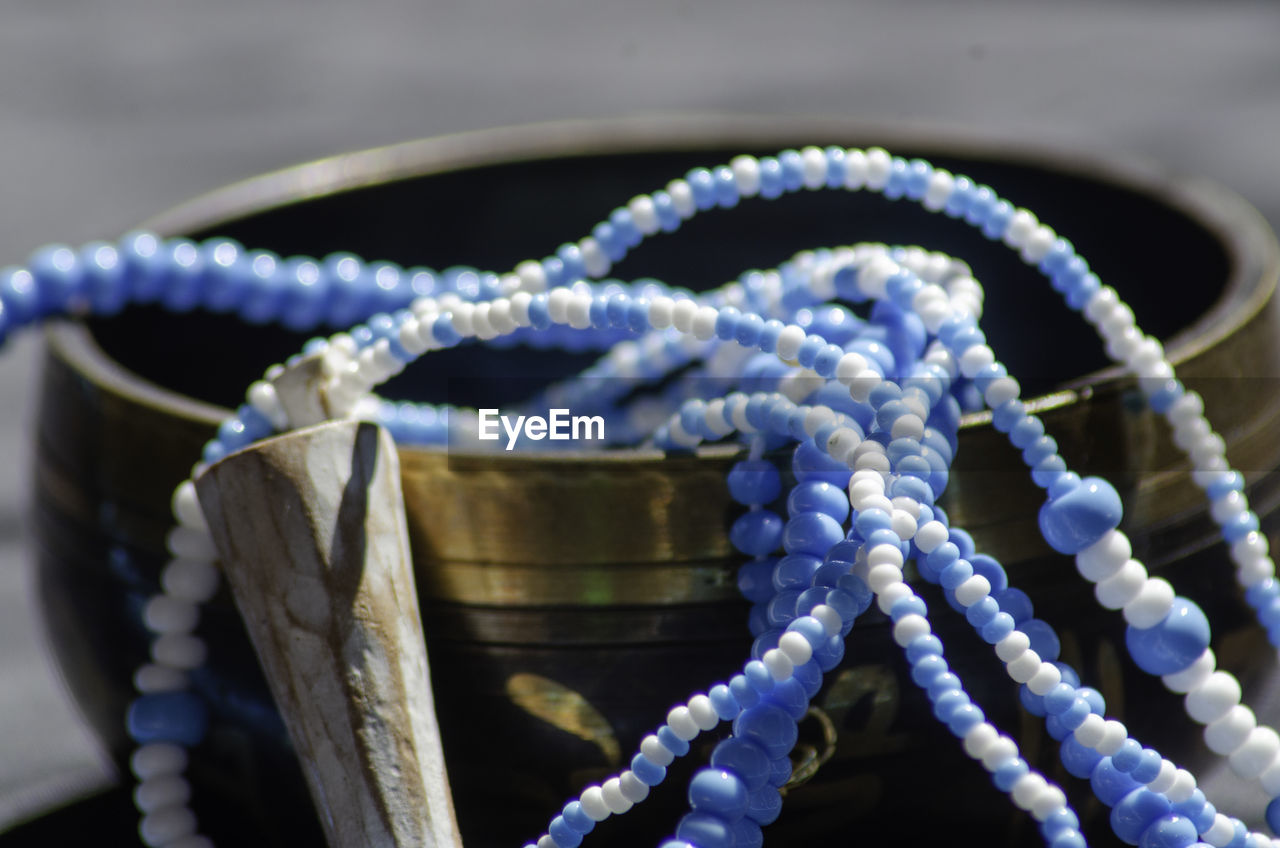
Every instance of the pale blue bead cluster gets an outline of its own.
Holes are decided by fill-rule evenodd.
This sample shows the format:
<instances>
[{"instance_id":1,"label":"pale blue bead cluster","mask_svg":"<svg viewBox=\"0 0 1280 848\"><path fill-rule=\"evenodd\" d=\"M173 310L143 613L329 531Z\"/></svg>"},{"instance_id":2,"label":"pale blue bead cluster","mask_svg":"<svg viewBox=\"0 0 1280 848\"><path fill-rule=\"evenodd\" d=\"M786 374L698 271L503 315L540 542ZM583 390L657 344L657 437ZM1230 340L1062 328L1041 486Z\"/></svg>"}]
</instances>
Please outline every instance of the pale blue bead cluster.
<instances>
[{"instance_id":1,"label":"pale blue bead cluster","mask_svg":"<svg viewBox=\"0 0 1280 848\"><path fill-rule=\"evenodd\" d=\"M593 283L648 235L673 231L697 212L806 189L870 189L965 221L1018 250L1076 310L1095 311L1124 329L1124 311L1065 239L974 181L879 151L808 148L696 171L615 211L589 236L506 276L456 268L442 275L339 255L323 260L281 258L221 239L199 244L135 234L120 244L47 249L26 268L0 273L0 327L15 327L61 311L111 313L134 302L235 312L247 322L278 321L294 329L366 321L335 340L312 342L305 352L352 363L340 376L362 390L395 373L424 352L472 339L610 350L591 370L543 393L530 408L567 404L608 415L615 440L682 450L741 433L753 450L729 475L730 492L747 510L728 531L733 545L748 557L738 581L751 606L752 657L737 675L676 707L620 775L567 804L536 845L575 848L600 820L640 802L697 734L729 721L733 728L689 786L691 808L665 848L755 846L779 813L799 721L827 671L840 663L854 619L878 602L936 714L1018 805L1032 814L1053 848L1085 844L1065 794L1034 771L966 693L929 625L925 603L902 579L909 559L990 645L1020 687L1023 707L1044 719L1069 773L1089 780L1120 840L1145 846L1256 846L1271 842L1213 808L1186 772L1130 736L1122 724L1104 719L1104 699L1058 658L1058 637L995 560L980 553L935 502L947 484L961 409L986 403L1047 496L1039 526L1052 548L1097 566L1099 599L1114 597L1130 622L1125 643L1139 669L1176 681L1212 663L1208 622L1198 607L1136 564L1109 568L1123 510L1107 482L1072 474L1043 424L1020 400L1018 385L993 355L978 324L982 295L962 265L917 250L879 246L815 251L705 295L676 291L653 281ZM1189 436L1198 474L1228 544L1262 563L1258 519L1243 499L1244 478L1219 461L1211 431ZM197 744L204 731L204 706L188 691L144 693L130 708L130 732L139 743ZM1126 337L1151 408L1180 422L1196 403L1146 338ZM430 442L447 440L459 412L381 401L371 411L400 438ZM269 434L280 425L250 399L219 430L202 457L210 463ZM617 378L658 383L678 369L688 369L661 394L667 422L649 433L628 408ZM1274 643L1280 643L1280 584L1266 575L1249 583L1248 599ZM1205 708L1231 749L1271 753L1246 716ZM781 477L765 455L791 441L796 484L785 498L786 520L768 507L782 498ZM757 350L757 356L718 359L718 351ZM837 302L872 305L866 319ZM1273 803L1267 818L1280 825L1280 807Z\"/></svg>"}]
</instances>

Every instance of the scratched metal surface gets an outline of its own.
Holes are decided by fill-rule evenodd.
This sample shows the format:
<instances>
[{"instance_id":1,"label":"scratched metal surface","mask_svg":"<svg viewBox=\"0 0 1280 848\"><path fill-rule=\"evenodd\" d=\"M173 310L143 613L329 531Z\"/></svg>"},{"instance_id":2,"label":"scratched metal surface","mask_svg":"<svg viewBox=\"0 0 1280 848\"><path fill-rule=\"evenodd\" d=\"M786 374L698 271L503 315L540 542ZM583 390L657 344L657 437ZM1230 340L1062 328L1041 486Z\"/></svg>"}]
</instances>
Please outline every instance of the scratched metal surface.
<instances>
[{"instance_id":1,"label":"scratched metal surface","mask_svg":"<svg viewBox=\"0 0 1280 848\"><path fill-rule=\"evenodd\" d=\"M677 111L832 114L873 119L941 122L1100 152L1141 156L1218 180L1245 195L1277 226L1280 216L1280 5L1264 3L981 3L808 0L674 0L523 3L518 0L422 3L405 0L251 2L8 0L0 5L0 265L18 262L41 243L111 237L160 209L236 179L306 159L416 137L527 121ZM0 828L112 779L49 668L31 596L24 513L35 339L10 345L0 369L0 627Z\"/></svg>"}]
</instances>

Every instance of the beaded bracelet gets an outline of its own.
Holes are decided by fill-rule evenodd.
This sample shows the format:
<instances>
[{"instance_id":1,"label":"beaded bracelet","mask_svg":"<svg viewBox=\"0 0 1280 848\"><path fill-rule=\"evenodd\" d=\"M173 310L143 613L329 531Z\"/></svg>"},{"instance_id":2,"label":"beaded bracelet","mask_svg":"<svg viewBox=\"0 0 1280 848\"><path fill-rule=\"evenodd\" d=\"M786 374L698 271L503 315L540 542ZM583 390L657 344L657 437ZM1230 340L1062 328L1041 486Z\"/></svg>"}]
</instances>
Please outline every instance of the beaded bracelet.
<instances>
[{"instance_id":1,"label":"beaded bracelet","mask_svg":"<svg viewBox=\"0 0 1280 848\"><path fill-rule=\"evenodd\" d=\"M1102 288L1069 246L1023 210L1015 210L985 188L920 163L891 158L882 151L793 150L773 159L755 160L739 156L729 167L692 172L687 180L675 180L665 191L634 199L625 209L616 210L608 222L598 225L593 234L540 263L523 263L513 275L488 275L483 304L471 310L461 301L453 309L442 309L439 301L419 300L411 310L384 320L374 331L374 321L363 329L337 337L325 348L327 365L333 377L331 397L343 400L351 411L357 408L366 390L404 366L393 349L393 342L406 353L450 345L465 336L492 333L497 340L499 325L511 321L536 330L542 326L594 327L598 330L625 329L606 313L611 305L620 303L614 296L571 291L561 286L583 275L601 276L647 233L672 229L699 209L734 206L741 195L769 197L801 188L866 186L892 197L907 196L928 206L983 227L985 233L1023 251L1024 258L1046 270L1056 288L1066 293L1069 303L1095 322L1110 352L1143 377L1142 385L1153 407L1174 424L1175 439L1189 450L1196 467L1195 480L1209 492L1214 514L1231 544L1239 578L1249 588L1249 600L1270 632L1279 591L1263 537L1257 532L1257 519L1249 511L1242 492L1243 480L1226 466L1221 441L1203 419L1198 397L1183 391L1157 343L1133 327L1132 314L1109 289ZM928 331L952 349L951 360L941 356L936 341L924 361L935 368L953 368L948 378L956 376L955 367L975 385L995 411L997 427L1005 426L1014 442L1031 441L1023 446L1037 482L1050 489L1050 501L1042 512L1042 527L1054 548L1076 554L1081 573L1099 581L1099 599L1122 608L1130 622L1130 633L1148 633L1169 619L1178 600L1165 585L1130 566L1127 542L1118 534L1118 499L1101 487L1087 489L1087 495L1076 494L1085 486L1072 480L1036 418L1023 415L1016 384L995 362L973 320L980 307L980 288L975 302L962 317L968 318L945 325L953 298L934 283L920 284L911 275L889 269L888 263L869 259L859 264L849 259L808 261L808 267L818 270L794 290L809 290L814 302L824 302L837 293L857 301L871 297L897 303L900 309L914 307ZM877 445L878 449L867 448L857 457L839 455L854 471L849 493L854 503L855 525L863 512L875 513L867 499L884 498L891 489L874 492L874 478L882 485L896 486L912 479L929 486L928 480L945 485L945 468L951 457L941 446L948 440L938 430L932 445L920 447L918 454L898 446L899 455L889 459L895 441L925 436L925 414L933 408L916 410L904 399L911 380L928 380L924 374L897 374L901 383L887 377L883 363L837 345L829 345L820 334L806 333L802 326L782 326L777 318L765 319L764 312L772 306L753 300L750 314L733 306L740 315L754 315L762 325L753 329L781 359L807 359L817 373L825 371L868 401L873 387L894 387L898 397L884 397L872 405L877 416L888 407L887 426L879 425L890 437L888 446L872 439L861 440L857 446ZM166 568L166 592L148 604L148 622L159 634L152 652L157 661L145 676L163 680L155 695L167 698L134 705L133 714L201 709L177 684L181 675L169 673L202 662L203 646L192 634L196 606L216 586L216 571L207 563L201 568L198 562L212 552L196 539L201 521L193 490L185 484L174 497L180 528L171 535L171 548L178 557ZM1174 691L1189 691L1188 707L1199 713L1237 769L1262 773L1262 783L1275 782L1276 750L1269 742L1275 732L1253 726L1252 714L1238 704L1239 686L1226 673L1214 672L1207 630L1203 628L1205 649L1187 665L1165 672L1161 663L1182 663L1181 653L1173 660L1163 654L1171 641L1185 654L1185 639L1194 645L1200 639L1198 625L1182 629L1162 626L1158 635L1128 640L1141 668L1160 675ZM180 760L186 759L181 749L168 743L187 740L152 741L134 755L135 770L150 784L146 792L139 786L139 806L151 811L143 821L143 836L150 844L190 845L208 844L194 836L194 820L185 806ZM47 305L87 297L89 307L108 311L120 305L111 299L108 284L80 291L68 282L67 254L54 250L51 263L36 262L29 277L40 291L34 301L14 299L14 304L37 304L24 318L21 306L12 307L6 289L0 294L8 324L16 325L40 315ZM775 410L760 401L754 410L747 409L751 401L729 408L729 400L712 398L700 407L684 406L658 437L674 446L689 445L699 434L699 416L712 436L738 416L774 418ZM205 461L214 461L222 452L250 443L272 428L286 425L268 384L258 382L251 391L238 425L224 426ZM711 341L719 332L722 311L701 298L680 307L664 294L649 301L647 317L656 328L672 324L702 341ZM849 447L846 432L863 437L850 426L829 426L855 424L832 408L813 403L798 417L792 413L775 412L787 422L779 433L815 437L819 420L831 430L825 441L807 442L820 450L830 450L834 438L837 454ZM1136 772L1152 758L1130 755L1133 740L1122 739L1116 744L1116 724L1082 715L1071 740L1081 744L1095 737L1102 750L1111 750L1118 764L1111 769L1121 774ZM730 710L723 691L692 701L663 728L671 731L663 741L661 732L653 737L662 745L670 742L676 726L688 733L686 717L699 728L708 721L707 703L713 712ZM1069 714L1074 722L1080 709L1075 705L1088 700L1073 689L1068 701L1065 694L1056 694L1062 683L1041 694L1034 690L1053 677L1047 670L1039 686L1028 689L1034 697L1042 697L1051 720ZM1222 816L1205 823L1202 808L1197 828L1213 845L1262 838L1238 836L1238 826ZM598 790L609 811L640 794L638 771L630 773L635 780L619 780ZM779 646L764 650L759 661L770 676L786 667L781 658L791 656L781 647L784 638L796 658L804 655L800 643L806 636L779 637ZM1013 658L1029 668L1035 658L1036 670L1027 683L1049 666L1029 646L1031 637L1014 629L1004 639L1014 638L1006 653L1021 642L1012 635L1020 632L1029 644ZM926 670L918 672L922 678L937 670L938 663L926 657L941 657L922 646L916 648L911 659L913 640L907 645L914 675L922 663ZM191 308L191 296L182 285L165 285L164 304L176 309ZM705 785L709 782L700 776L694 794L703 801L695 810L726 803ZM985 730L971 741L966 737L966 748L1008 750L998 736L993 741ZM966 598L982 594L975 591L982 574L971 574L948 590ZM561 823L582 824L577 814L589 809L599 813L594 792L574 811L567 809ZM928 625L921 612L901 613L905 632L920 627L913 615ZM923 508L940 489L912 487L915 494L929 494L915 502ZM1135 800L1125 816L1141 818L1150 804ZM116 265L81 275L97 285ZM260 304L245 311L245 320L258 320L267 311ZM984 617L991 609L988 592L969 606L982 609ZM1149 785L1165 784L1163 760ZM940 542L928 551L918 545L912 551L928 555L953 542ZM838 633L826 634L832 619L812 618L823 626L823 634L836 639ZM289 320L300 322L307 308L295 307ZM1182 621L1196 618L1190 607L1180 606ZM550 287L550 293L538 301L529 291ZM338 317L346 317L349 305L332 307ZM539 843L563 844L550 832ZM872 547L889 557L887 541ZM1007 614L997 608L985 626ZM958 549L955 559L938 572L953 568L961 561ZM1185 788L1186 781L1174 770L1174 783ZM20 271L5 275L10 282L22 276ZM1161 609L1164 616L1142 628ZM826 515L818 510L806 510L801 515ZM805 523L823 525L827 522L806 518ZM930 459L945 457L940 469ZM852 571L847 575L852 581L864 580ZM224 292L220 304L235 300ZM603 310L608 323L592 314ZM725 687L730 696L738 697L732 685ZM813 432L809 432L809 415L815 417ZM874 568L896 567L879 561ZM733 333L723 339L743 341ZM928 632L916 633L916 639L924 640ZM742 677L760 670L753 665ZM785 307L777 313L790 319ZM650 752L662 758L650 742ZM824 646L809 644L810 652ZM627 312L628 322L638 311ZM751 697L739 686L742 698ZM951 673L939 670L935 678Z\"/></svg>"}]
</instances>

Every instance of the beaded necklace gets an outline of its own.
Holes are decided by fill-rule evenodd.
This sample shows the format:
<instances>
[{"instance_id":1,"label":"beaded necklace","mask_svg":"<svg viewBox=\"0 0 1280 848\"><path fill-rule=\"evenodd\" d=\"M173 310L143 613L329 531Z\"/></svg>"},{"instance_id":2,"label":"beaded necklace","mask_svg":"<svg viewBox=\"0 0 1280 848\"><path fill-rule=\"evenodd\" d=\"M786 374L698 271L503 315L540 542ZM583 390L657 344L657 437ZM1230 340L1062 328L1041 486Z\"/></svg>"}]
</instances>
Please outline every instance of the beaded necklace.
<instances>
[{"instance_id":1,"label":"beaded necklace","mask_svg":"<svg viewBox=\"0 0 1280 848\"><path fill-rule=\"evenodd\" d=\"M1057 655L1057 638L995 560L982 555L936 504L954 453L960 400L986 404L1049 497L1040 513L1041 533L1095 585L1099 603L1126 616L1126 645L1137 666L1180 694L1212 749L1274 796L1280 795L1280 737L1241 703L1239 682L1216 666L1204 613L1136 561L1119 526L1121 501L1106 481L1073 475L978 329L983 294L962 263L918 250L867 246L802 254L780 268L698 296L647 286L581 284L582 277L600 278L648 234L672 230L699 211L804 189L869 189L966 221L1016 250L1094 325L1112 357L1134 372L1152 408L1167 417L1230 547L1239 580L1274 645L1280 640L1280 594L1265 539L1195 393L1184 390L1158 342L1137 329L1132 312L1049 227L971 180L881 151L808 148L691 173L614 211L592 234L510 274L403 272L386 263L365 264L348 255L287 261L222 240L197 244L136 234L120 244L46 249L25 269L0 273L0 322L7 329L59 311L112 313L130 302L160 302L172 309L234 309L247 321L279 320L296 329L378 315L353 330L306 346L322 358L332 414L377 416L399 435L439 439L457 411L406 409L369 398L369 392L423 353L472 338L608 348L595 373L660 377L695 359L715 378L728 360L742 366L723 385L688 379L665 399L674 412L651 436L657 446L673 451L739 433L752 439L752 454L729 474L730 493L748 509L730 528L730 541L748 557L738 580L751 608L752 656L740 673L675 707L621 774L586 790L551 821L537 848L576 846L598 821L641 802L696 735L731 720L733 730L689 784L690 811L663 848L756 845L779 810L796 728L825 671L839 663L853 620L874 601L893 621L893 633L939 718L1058 848L1085 844L1063 792L1033 770L965 692L902 569L909 558L996 651L1028 711L1044 717L1069 773L1089 779L1121 840L1148 845L1261 845L1272 841L1209 805L1190 773L1135 740ZM156 636L129 715L143 841L178 848L206 847L188 803L185 750L203 734L204 706L187 688L187 672L203 664L206 648L194 632L199 607L218 586L213 551L190 479L175 491L170 561L144 616ZM245 404L220 427L194 471L290 424L271 384L279 365L250 387ZM781 494L779 476L762 451L796 441L787 521L765 507ZM714 358L734 346L755 349L783 367L761 371L773 391L748 391L749 361ZM613 398L590 398L583 379L555 390L626 419ZM826 303L875 301L870 321L861 325ZM1267 823L1280 830L1280 801L1271 802Z\"/></svg>"}]
</instances>

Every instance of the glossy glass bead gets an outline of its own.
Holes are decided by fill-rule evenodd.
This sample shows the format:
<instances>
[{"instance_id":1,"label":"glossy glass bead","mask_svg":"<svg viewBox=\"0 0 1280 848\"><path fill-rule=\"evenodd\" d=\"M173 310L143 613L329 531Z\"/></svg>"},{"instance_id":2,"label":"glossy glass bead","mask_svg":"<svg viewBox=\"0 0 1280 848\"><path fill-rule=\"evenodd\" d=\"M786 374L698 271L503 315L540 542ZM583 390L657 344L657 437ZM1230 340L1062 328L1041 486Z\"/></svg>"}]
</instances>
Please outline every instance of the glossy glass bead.
<instances>
[{"instance_id":1,"label":"glossy glass bead","mask_svg":"<svg viewBox=\"0 0 1280 848\"><path fill-rule=\"evenodd\" d=\"M1130 844L1136 845L1147 828L1159 819L1170 814L1170 804L1168 799L1145 788L1140 788L1132 791L1115 803L1110 816L1110 821L1113 832L1122 840Z\"/></svg>"},{"instance_id":2,"label":"glossy glass bead","mask_svg":"<svg viewBox=\"0 0 1280 848\"><path fill-rule=\"evenodd\" d=\"M782 542L784 522L778 515L768 510L755 510L744 514L735 521L730 530L730 540L736 549L752 556L761 556L776 550Z\"/></svg>"},{"instance_id":3,"label":"glossy glass bead","mask_svg":"<svg viewBox=\"0 0 1280 848\"><path fill-rule=\"evenodd\" d=\"M1118 526L1123 513L1120 498L1109 482L1096 477L1085 478L1070 492L1047 502L1040 510L1039 521L1042 534L1051 547L1063 554L1074 554L1093 544L1106 533Z\"/></svg>"},{"instance_id":4,"label":"glossy glass bead","mask_svg":"<svg viewBox=\"0 0 1280 848\"><path fill-rule=\"evenodd\" d=\"M1114 768L1109 757L1103 757L1096 764L1090 777L1090 782L1094 795L1105 805L1114 807L1117 803L1141 786L1133 777Z\"/></svg>"},{"instance_id":5,"label":"glossy glass bead","mask_svg":"<svg viewBox=\"0 0 1280 848\"><path fill-rule=\"evenodd\" d=\"M1198 605L1186 598L1177 596L1169 613L1161 622L1150 628L1140 629L1130 626L1126 628L1125 641L1130 655L1138 666L1151 675L1165 675L1184 670L1203 654L1210 642L1210 628L1206 617Z\"/></svg>"},{"instance_id":6,"label":"glossy glass bead","mask_svg":"<svg viewBox=\"0 0 1280 848\"><path fill-rule=\"evenodd\" d=\"M208 711L202 699L193 693L185 691L172 691L141 695L130 704L127 716L127 727L130 737L140 744L156 742L170 742L189 747L196 745L203 739L208 724Z\"/></svg>"}]
</instances>

